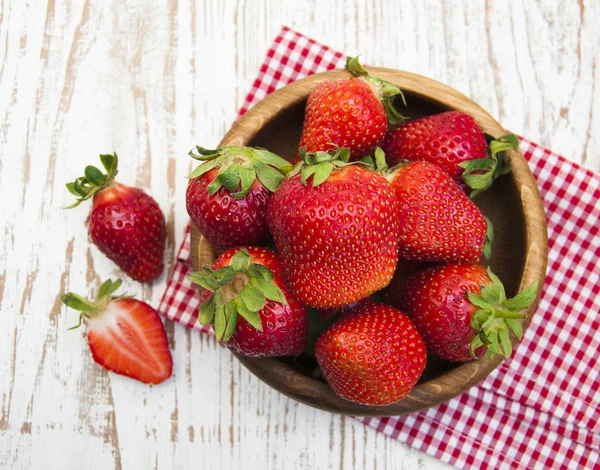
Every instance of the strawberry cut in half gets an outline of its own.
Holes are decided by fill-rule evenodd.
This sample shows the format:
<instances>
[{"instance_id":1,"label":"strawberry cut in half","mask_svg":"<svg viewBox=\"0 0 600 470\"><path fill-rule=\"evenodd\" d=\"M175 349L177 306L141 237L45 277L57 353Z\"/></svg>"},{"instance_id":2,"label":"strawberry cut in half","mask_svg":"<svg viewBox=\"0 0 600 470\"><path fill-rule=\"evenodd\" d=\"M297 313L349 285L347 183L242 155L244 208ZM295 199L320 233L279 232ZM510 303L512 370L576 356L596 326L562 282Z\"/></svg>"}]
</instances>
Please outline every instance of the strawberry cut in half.
<instances>
[{"instance_id":1,"label":"strawberry cut in half","mask_svg":"<svg viewBox=\"0 0 600 470\"><path fill-rule=\"evenodd\" d=\"M191 151L190 156L203 162L190 175L186 195L186 208L191 219L200 232L218 253L243 245L258 245L267 243L269 236L266 220L267 205L271 195L284 179L282 169L292 167L290 163L274 154L263 149L235 146L212 150L208 150L196 146L196 152Z\"/></svg>"},{"instance_id":2,"label":"strawberry cut in half","mask_svg":"<svg viewBox=\"0 0 600 470\"><path fill-rule=\"evenodd\" d=\"M203 287L198 319L201 324L212 324L217 340L222 342L229 348L243 355L259 357L296 356L302 352L306 345L308 333L308 311L287 287L283 278L282 267L276 254L267 248L249 246L231 249L224 253L217 259L212 267L206 267L201 271L188 274L190 281Z\"/></svg>"},{"instance_id":3,"label":"strawberry cut in half","mask_svg":"<svg viewBox=\"0 0 600 470\"><path fill-rule=\"evenodd\" d=\"M394 128L387 134L380 146L386 154L389 166L393 166L404 160L413 161L426 161L440 166L462 187L470 188L472 197L487 189L497 177L510 172L510 167L505 160L503 150L518 150L518 138L513 134L507 134L497 139L483 133L474 118L467 114L457 111L450 111L417 119Z\"/></svg>"},{"instance_id":4,"label":"strawberry cut in half","mask_svg":"<svg viewBox=\"0 0 600 470\"><path fill-rule=\"evenodd\" d=\"M90 349L95 362L112 372L130 377L147 384L158 384L171 377L173 364L167 338L163 324L156 311L148 304L124 295L120 296L112 295L122 284L121 280L112 281L109 279L101 285L96 302L91 302L76 294L70 293L61 296L62 302L69 307L81 312L79 324L72 328L78 328L84 321L87 325L87 336Z\"/></svg>"},{"instance_id":5,"label":"strawberry cut in half","mask_svg":"<svg viewBox=\"0 0 600 470\"><path fill-rule=\"evenodd\" d=\"M165 218L156 201L140 189L124 185L114 181L117 172L118 155L100 154L100 159L107 173L103 174L97 167L90 166L85 167L85 175L66 185L68 190L78 198L69 208L76 207L83 201L93 198L92 207L87 220L88 232L91 239L101 252L114 262L132 279L142 282L149 282L159 277L164 268L163 256L166 238Z\"/></svg>"},{"instance_id":6,"label":"strawberry cut in half","mask_svg":"<svg viewBox=\"0 0 600 470\"><path fill-rule=\"evenodd\" d=\"M387 301L406 312L414 322L432 353L448 361L468 361L485 355L487 359L497 354L510 358L513 348L509 335L511 330L520 340L523 334L520 319L524 317L520 312L531 305L536 299L538 290L537 281L533 283L511 299L507 298L502 282L492 271L477 265L451 264L426 269L409 275L402 279L395 279L387 294Z\"/></svg>"},{"instance_id":7,"label":"strawberry cut in half","mask_svg":"<svg viewBox=\"0 0 600 470\"><path fill-rule=\"evenodd\" d=\"M376 406L385 406L399 401L410 392L421 376L426 365L427 357L425 344L413 322L401 311L389 305L371 303L363 306L338 320L324 332L318 340L315 349L315 355L325 378L335 392L344 399L365 405Z\"/></svg>"},{"instance_id":8,"label":"strawberry cut in half","mask_svg":"<svg viewBox=\"0 0 600 470\"><path fill-rule=\"evenodd\" d=\"M353 76L346 79L331 80L320 83L309 94L305 112L305 118L299 148L305 148L308 152L323 151L344 147L349 149L354 161L372 152L384 137L389 123L397 124L403 122L405 118L397 112L392 103L393 97L400 96L404 102L404 97L399 88L390 83L370 75L360 64L357 58L348 57L346 67Z\"/></svg>"}]
</instances>

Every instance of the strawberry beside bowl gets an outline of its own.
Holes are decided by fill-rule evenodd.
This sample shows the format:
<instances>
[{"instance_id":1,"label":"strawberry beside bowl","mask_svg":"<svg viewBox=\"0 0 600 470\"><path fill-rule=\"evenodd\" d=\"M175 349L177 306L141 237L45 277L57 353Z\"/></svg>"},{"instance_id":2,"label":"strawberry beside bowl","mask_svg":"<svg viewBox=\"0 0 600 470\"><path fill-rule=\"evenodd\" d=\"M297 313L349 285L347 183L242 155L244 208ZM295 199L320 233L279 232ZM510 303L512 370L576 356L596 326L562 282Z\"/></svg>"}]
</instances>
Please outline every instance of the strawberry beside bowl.
<instances>
[{"instance_id":1,"label":"strawberry beside bowl","mask_svg":"<svg viewBox=\"0 0 600 470\"><path fill-rule=\"evenodd\" d=\"M523 156L515 151L507 151L506 156L513 171L499 179L490 188L475 199L476 204L493 223L495 229L494 246L488 264L503 282L508 295L512 296L536 281L542 286L545 278L548 246L545 215L536 183ZM254 358L233 353L247 368L262 380L280 392L303 403L332 412L362 416L385 416L407 414L448 401L482 380L500 364L502 356L463 363L445 362L430 355L425 371L412 391L402 401L386 406L366 406L345 400L336 394L325 381L311 377L309 368L303 368L302 361L289 358ZM238 145L266 148L280 156L289 159L295 157L302 130L306 101L311 90L320 82L348 77L346 70L334 70L299 80L268 96L238 120L220 143L219 147ZM473 116L483 131L498 137L506 133L501 125L473 101L450 87L422 76L384 68L369 68L369 72L398 86L406 97L409 107L402 109L403 114L416 118L452 110L461 111ZM213 248L192 224L192 244L193 266L195 270L214 263L216 257ZM525 317L521 321L524 330L530 323L537 301L524 311ZM511 335L511 341L516 345L517 339Z\"/></svg>"}]
</instances>

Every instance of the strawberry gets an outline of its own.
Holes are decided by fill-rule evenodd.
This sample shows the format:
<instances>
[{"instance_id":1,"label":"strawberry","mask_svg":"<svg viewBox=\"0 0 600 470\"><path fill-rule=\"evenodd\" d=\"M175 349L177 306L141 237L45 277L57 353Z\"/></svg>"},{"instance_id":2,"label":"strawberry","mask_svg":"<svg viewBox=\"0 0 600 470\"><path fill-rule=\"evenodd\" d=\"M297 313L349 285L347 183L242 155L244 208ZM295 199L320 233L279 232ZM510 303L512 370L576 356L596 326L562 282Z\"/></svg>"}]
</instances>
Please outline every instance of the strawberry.
<instances>
[{"instance_id":1,"label":"strawberry","mask_svg":"<svg viewBox=\"0 0 600 470\"><path fill-rule=\"evenodd\" d=\"M306 165L300 165L292 171L269 200L267 220L283 265L286 279L300 301L315 308L331 308L355 302L386 286L391 280L397 260L399 226L397 221L399 208L391 186L384 177L357 164L348 164L349 152L346 148L328 152L302 153Z\"/></svg>"},{"instance_id":2,"label":"strawberry","mask_svg":"<svg viewBox=\"0 0 600 470\"><path fill-rule=\"evenodd\" d=\"M140 189L114 182L114 178L117 173L118 158L116 152L114 155L105 154L99 156L108 174L103 174L98 168L91 166L85 167L85 175L66 185L68 190L77 197L77 201L68 208L76 207L83 201L93 197L92 208L87 220L89 237L99 250L120 267L128 275L136 281L147 282L156 279L164 269L163 256L166 236L165 219L156 201Z\"/></svg>"},{"instance_id":3,"label":"strawberry","mask_svg":"<svg viewBox=\"0 0 600 470\"><path fill-rule=\"evenodd\" d=\"M509 172L510 168L505 161L501 152L506 149L518 149L518 138L513 134L508 134L496 139L489 136L489 150L486 137L472 117L462 112L450 111L418 119L399 126L389 132L381 144L390 166L397 165L401 160L418 161L427 161L442 167L459 185L465 185L474 190L470 195L473 197L490 186L493 180L501 175Z\"/></svg>"},{"instance_id":4,"label":"strawberry","mask_svg":"<svg viewBox=\"0 0 600 470\"><path fill-rule=\"evenodd\" d=\"M267 205L271 195L285 177L278 169L291 165L287 161L266 150L238 146L212 150L196 147L198 153L190 152L191 157L205 162L191 173L186 194L186 205L188 213L199 231L219 253L231 248L242 245L264 244L269 236L266 220Z\"/></svg>"},{"instance_id":5,"label":"strawberry","mask_svg":"<svg viewBox=\"0 0 600 470\"><path fill-rule=\"evenodd\" d=\"M478 263L483 253L489 256L492 237L492 225L483 215L479 209L464 193L445 171L431 163L418 161L410 163L391 172L388 177L395 191L399 206L399 222L400 230L399 257L414 260L444 262L453 262ZM486 247L486 234L488 242Z\"/></svg>"},{"instance_id":6,"label":"strawberry","mask_svg":"<svg viewBox=\"0 0 600 470\"><path fill-rule=\"evenodd\" d=\"M519 312L533 303L536 298L537 282L535 282L511 299L507 299L502 283L491 271L477 265L451 264L426 269L394 281L388 290L387 301L405 311L414 322L431 352L445 360L454 361L466 361L480 357L485 353L489 359L496 353L509 358L512 352L512 345L508 334L511 329L520 340L523 328L517 319L524 317Z\"/></svg>"},{"instance_id":7,"label":"strawberry","mask_svg":"<svg viewBox=\"0 0 600 470\"><path fill-rule=\"evenodd\" d=\"M296 356L302 352L307 341L308 327L308 318L306 309L286 286L282 274L282 267L276 254L271 250L260 247L239 247L227 251L219 257L211 268L206 267L203 271L188 274L188 278L193 282L203 287L199 317L200 324L213 324L217 340L224 342L226 346L242 355L267 357L280 356Z\"/></svg>"},{"instance_id":8,"label":"strawberry","mask_svg":"<svg viewBox=\"0 0 600 470\"><path fill-rule=\"evenodd\" d=\"M299 148L305 147L309 152L345 147L349 149L354 160L371 153L383 138L387 129L388 117L392 123L403 122L403 117L397 113L391 102L393 96L399 95L405 100L399 89L390 83L369 75L356 58L348 57L346 68L355 76L350 78L326 81L318 84L310 93L306 104L305 117Z\"/></svg>"},{"instance_id":9,"label":"strawberry","mask_svg":"<svg viewBox=\"0 0 600 470\"><path fill-rule=\"evenodd\" d=\"M416 384L426 365L427 357L425 344L419 333L410 319L394 307L382 304L370 304L363 307L336 322L324 332L317 342L315 352L317 360L325 378L334 391L344 399L366 405L381 406L392 404L404 398Z\"/></svg>"},{"instance_id":10,"label":"strawberry","mask_svg":"<svg viewBox=\"0 0 600 470\"><path fill-rule=\"evenodd\" d=\"M87 324L87 337L94 361L108 370L150 384L158 384L169 378L172 374L173 363L164 327L157 313L150 305L125 295L117 296L112 295L122 284L121 280L112 281L109 279L102 284L99 290L96 302L91 302L76 294L70 293L60 296L65 305L81 312L78 325L72 328L78 328L84 319Z\"/></svg>"}]
</instances>

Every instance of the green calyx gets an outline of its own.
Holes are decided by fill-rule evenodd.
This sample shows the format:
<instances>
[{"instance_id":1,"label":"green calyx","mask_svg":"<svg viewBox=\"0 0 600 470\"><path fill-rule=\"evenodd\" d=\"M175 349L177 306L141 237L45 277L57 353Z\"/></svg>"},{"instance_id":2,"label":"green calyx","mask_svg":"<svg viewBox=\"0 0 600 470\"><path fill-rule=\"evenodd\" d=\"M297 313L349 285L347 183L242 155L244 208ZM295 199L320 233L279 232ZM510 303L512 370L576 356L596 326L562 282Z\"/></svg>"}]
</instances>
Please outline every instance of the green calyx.
<instances>
[{"instance_id":1,"label":"green calyx","mask_svg":"<svg viewBox=\"0 0 600 470\"><path fill-rule=\"evenodd\" d=\"M215 270L205 266L201 271L188 274L188 280L214 293L200 306L198 320L202 324L213 324L217 340L228 341L234 333L238 315L242 316L249 324L259 331L263 331L260 312L265 306L267 299L287 306L287 300L282 290L276 285L272 271L263 265L251 262L251 257L246 248L242 248L232 257L228 266Z\"/></svg>"},{"instance_id":2,"label":"green calyx","mask_svg":"<svg viewBox=\"0 0 600 470\"><path fill-rule=\"evenodd\" d=\"M352 165L357 165L366 166L361 162L349 162L350 156L350 150L347 148L337 148L326 151L306 152L306 148L302 147L299 151L299 156L302 161L297 164L288 174L289 177L301 174L301 183L308 186L308 181L312 176L312 187L317 187L326 181L334 169L337 169Z\"/></svg>"},{"instance_id":3,"label":"green calyx","mask_svg":"<svg viewBox=\"0 0 600 470\"><path fill-rule=\"evenodd\" d=\"M97 168L90 165L85 168L83 177L79 177L72 182L66 184L67 190L77 198L76 202L66 208L73 208L77 206L82 202L89 199L100 190L110 185L113 181L118 171L118 157L115 152L113 155L109 154L100 154L100 158L103 166L107 173L105 174Z\"/></svg>"},{"instance_id":4,"label":"green calyx","mask_svg":"<svg viewBox=\"0 0 600 470\"><path fill-rule=\"evenodd\" d=\"M492 245L494 240L494 229L493 225L491 221L488 217L485 217L486 222L487 226L486 233L486 242L483 249L483 254L486 259L489 259L491 256Z\"/></svg>"},{"instance_id":5,"label":"green calyx","mask_svg":"<svg viewBox=\"0 0 600 470\"><path fill-rule=\"evenodd\" d=\"M187 177L191 179L196 178L215 168L219 169L218 175L208 186L208 191L211 196L224 186L234 198L241 199L247 195L257 176L260 181L269 191L274 192L284 179L286 173L291 167L288 161L264 149L239 146L224 147L216 150L208 150L198 146L188 153L192 158L204 162Z\"/></svg>"},{"instance_id":6,"label":"green calyx","mask_svg":"<svg viewBox=\"0 0 600 470\"><path fill-rule=\"evenodd\" d=\"M508 359L512 353L512 345L509 335L509 330L513 332L520 341L523 334L522 327L518 320L525 317L519 312L530 306L536 300L538 285L536 281L512 298L507 300L504 288L499 278L488 269L488 274L493 283L481 287L481 294L467 293L468 300L479 309L473 313L469 325L478 333L472 342L470 348L471 355L475 358L475 351L483 345L487 346L485 358L490 359L496 354L501 355Z\"/></svg>"},{"instance_id":7,"label":"green calyx","mask_svg":"<svg viewBox=\"0 0 600 470\"><path fill-rule=\"evenodd\" d=\"M504 150L518 150L519 142L516 135L510 133L496 139L492 136L488 134L484 134L489 147L488 154L488 158L478 159L462 162L458 165L464 169L462 177L466 185L473 190L469 196L473 198L490 187L493 181L500 176L509 173L511 169L505 158Z\"/></svg>"},{"instance_id":8,"label":"green calyx","mask_svg":"<svg viewBox=\"0 0 600 470\"><path fill-rule=\"evenodd\" d=\"M122 280L118 279L114 281L108 279L101 285L97 295L96 301L92 302L74 293L69 293L61 295L61 300L66 306L81 312L79 318L78 324L68 329L70 330L75 329L81 326L84 317L89 318L97 315L106 309L108 304L112 300L126 298L131 298L132 296L127 295L113 296L114 292L119 289L122 284Z\"/></svg>"},{"instance_id":9,"label":"green calyx","mask_svg":"<svg viewBox=\"0 0 600 470\"><path fill-rule=\"evenodd\" d=\"M405 107L407 104L404 95L400 89L391 83L377 77L371 77L365 68L359 63L359 56L353 57L347 56L346 68L355 76L363 79L374 87L386 111L389 123L395 126L403 124L408 118L404 116L394 107L393 102L395 96L400 96Z\"/></svg>"}]
</instances>

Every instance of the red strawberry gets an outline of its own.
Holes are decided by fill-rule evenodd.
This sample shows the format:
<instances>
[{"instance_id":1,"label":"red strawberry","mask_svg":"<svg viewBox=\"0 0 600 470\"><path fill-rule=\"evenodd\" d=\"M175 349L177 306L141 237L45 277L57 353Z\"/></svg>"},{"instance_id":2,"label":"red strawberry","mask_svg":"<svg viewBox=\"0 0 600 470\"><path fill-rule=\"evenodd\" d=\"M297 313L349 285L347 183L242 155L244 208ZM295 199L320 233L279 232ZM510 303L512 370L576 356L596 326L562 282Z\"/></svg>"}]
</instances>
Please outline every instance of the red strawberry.
<instances>
[{"instance_id":1,"label":"red strawberry","mask_svg":"<svg viewBox=\"0 0 600 470\"><path fill-rule=\"evenodd\" d=\"M65 305L81 312L79 324L73 328L79 327L84 319L87 324L88 342L95 362L115 373L127 376L145 383L154 384L161 383L172 375L172 358L163 324L155 310L147 304L129 297L112 295L122 284L121 280L114 281L108 280L101 285L95 304L73 293L64 294L60 298Z\"/></svg>"},{"instance_id":2,"label":"red strawberry","mask_svg":"<svg viewBox=\"0 0 600 470\"><path fill-rule=\"evenodd\" d=\"M354 160L372 152L383 138L387 129L388 120L386 110L390 116L390 120L395 123L403 122L404 118L397 113L391 103L391 97L401 94L400 90L390 83L369 75L356 58L348 57L347 68L356 77L321 82L310 92L306 107L304 124L299 148L305 147L309 152L345 147L349 149Z\"/></svg>"},{"instance_id":3,"label":"red strawberry","mask_svg":"<svg viewBox=\"0 0 600 470\"><path fill-rule=\"evenodd\" d=\"M492 272L480 266L454 264L425 269L402 279L395 280L388 290L387 301L407 312L426 342L431 352L448 361L467 361L483 355L487 351L487 358L496 353L509 358L512 352L512 345L509 338L509 328L520 339L522 335L521 324L516 320L523 317L519 312L533 303L537 292L537 281L508 301L502 283Z\"/></svg>"},{"instance_id":4,"label":"red strawberry","mask_svg":"<svg viewBox=\"0 0 600 470\"><path fill-rule=\"evenodd\" d=\"M394 403L405 397L412 389L420 377L425 367L427 359L425 344L419 333L409 318L396 308L381 304L372 304L363 307L349 315L342 318L325 331L316 343L315 354L324 376L334 391L344 399L366 405L382 406Z\"/></svg>"},{"instance_id":5,"label":"red strawberry","mask_svg":"<svg viewBox=\"0 0 600 470\"><path fill-rule=\"evenodd\" d=\"M397 222L399 206L393 194L393 189L385 178L360 166L345 163L350 155L346 148L331 153L319 152L304 155L307 165L303 167L300 174L296 173L287 178L273 195L268 206L268 223L283 264L287 281L296 295L303 303L318 308L336 307L355 302L386 286L390 281L396 265L399 227Z\"/></svg>"},{"instance_id":6,"label":"red strawberry","mask_svg":"<svg viewBox=\"0 0 600 470\"><path fill-rule=\"evenodd\" d=\"M512 134L505 135L496 140L490 139L490 150L486 142L486 137L472 117L462 112L452 111L425 117L412 121L395 128L387 134L381 145L386 154L389 166L393 166L403 160L416 161L425 161L441 166L458 184L465 184L475 191L472 196L486 189L497 177L510 171L500 151L518 148L518 138Z\"/></svg>"},{"instance_id":7,"label":"red strawberry","mask_svg":"<svg viewBox=\"0 0 600 470\"><path fill-rule=\"evenodd\" d=\"M479 209L462 191L446 172L437 166L426 162L413 162L394 171L388 176L396 193L399 204L399 220L400 232L399 257L411 260L478 263L484 251L488 223ZM491 244L491 223L488 237ZM490 254L488 245L486 255Z\"/></svg>"},{"instance_id":8,"label":"red strawberry","mask_svg":"<svg viewBox=\"0 0 600 470\"><path fill-rule=\"evenodd\" d=\"M284 176L278 169L291 165L287 161L266 150L243 147L227 147L215 150L206 150L197 146L198 155L189 153L194 158L205 162L191 173L186 194L186 205L188 213L199 231L218 252L241 245L264 244L269 236L266 221L267 204L271 194L283 180Z\"/></svg>"},{"instance_id":9,"label":"red strawberry","mask_svg":"<svg viewBox=\"0 0 600 470\"><path fill-rule=\"evenodd\" d=\"M226 346L244 355L266 357L299 355L305 347L308 333L308 316L306 308L300 303L284 283L281 264L275 253L268 249L259 247L243 247L229 250L220 256L211 268L206 268L200 272L188 274L189 279L203 287L199 319L202 324L213 324L217 340L222 340Z\"/></svg>"},{"instance_id":10,"label":"red strawberry","mask_svg":"<svg viewBox=\"0 0 600 470\"><path fill-rule=\"evenodd\" d=\"M99 155L107 174L92 166L85 167L85 175L66 185L68 190L79 199L70 207L74 207L93 196L92 209L88 218L88 232L92 241L104 254L136 281L147 282L156 279L164 269L163 256L166 235L165 218L156 201L140 189L123 185L113 181L117 171L118 158L116 153L112 155Z\"/></svg>"}]
</instances>

